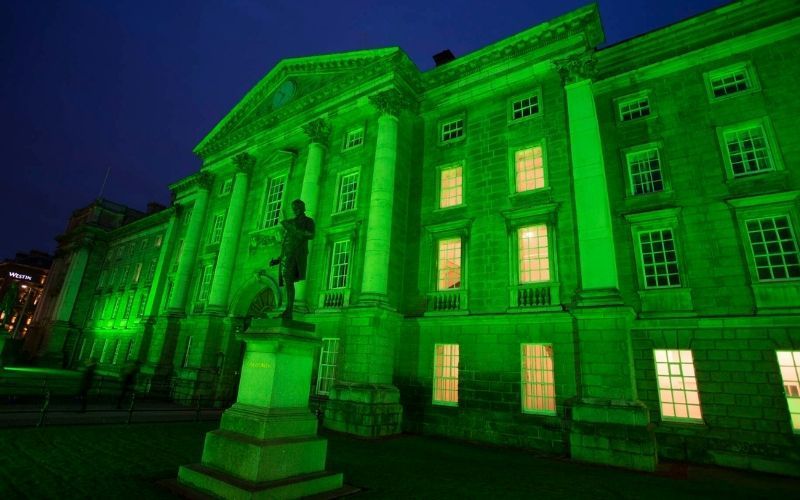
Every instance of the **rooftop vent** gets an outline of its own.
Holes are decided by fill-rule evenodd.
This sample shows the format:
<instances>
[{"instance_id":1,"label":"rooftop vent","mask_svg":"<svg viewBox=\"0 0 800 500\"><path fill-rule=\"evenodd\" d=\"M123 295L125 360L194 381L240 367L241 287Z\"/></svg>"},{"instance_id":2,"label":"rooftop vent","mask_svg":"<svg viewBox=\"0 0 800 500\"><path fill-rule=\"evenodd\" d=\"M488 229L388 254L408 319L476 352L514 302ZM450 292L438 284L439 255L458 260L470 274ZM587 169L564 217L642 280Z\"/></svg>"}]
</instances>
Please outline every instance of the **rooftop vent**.
<instances>
[{"instance_id":1,"label":"rooftop vent","mask_svg":"<svg viewBox=\"0 0 800 500\"><path fill-rule=\"evenodd\" d=\"M448 49L446 49L434 55L433 58L436 66L438 67L443 65L455 59L454 54Z\"/></svg>"}]
</instances>

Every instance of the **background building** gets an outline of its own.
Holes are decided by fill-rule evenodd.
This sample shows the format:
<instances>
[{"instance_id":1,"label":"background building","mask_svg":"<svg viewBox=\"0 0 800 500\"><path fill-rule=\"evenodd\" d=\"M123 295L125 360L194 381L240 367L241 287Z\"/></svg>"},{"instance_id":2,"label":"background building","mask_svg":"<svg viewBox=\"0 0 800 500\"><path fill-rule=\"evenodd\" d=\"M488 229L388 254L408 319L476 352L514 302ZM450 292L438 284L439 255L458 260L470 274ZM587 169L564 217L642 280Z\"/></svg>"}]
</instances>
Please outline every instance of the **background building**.
<instances>
[{"instance_id":1,"label":"background building","mask_svg":"<svg viewBox=\"0 0 800 500\"><path fill-rule=\"evenodd\" d=\"M109 371L133 357L145 361L143 389L183 396L229 396L234 389L242 348L235 335L256 318L282 308L283 299L268 260L280 254L280 222L294 198L303 199L318 228L311 247L308 278L298 290L298 317L316 324L322 342L315 391L325 398L325 426L364 436L382 436L406 430L534 448L585 460L651 470L659 457L797 474L800 462L800 254L798 250L798 101L794 96L800 38L799 4L787 0L741 1L601 50L603 33L596 5L589 5L458 59L442 57L437 68L421 73L400 48L392 48L282 60L194 149L204 162L201 171L172 185L173 207L144 216L101 201L76 214L63 237L46 294L53 303L36 314L46 354L72 366L94 356Z\"/></svg>"}]
</instances>

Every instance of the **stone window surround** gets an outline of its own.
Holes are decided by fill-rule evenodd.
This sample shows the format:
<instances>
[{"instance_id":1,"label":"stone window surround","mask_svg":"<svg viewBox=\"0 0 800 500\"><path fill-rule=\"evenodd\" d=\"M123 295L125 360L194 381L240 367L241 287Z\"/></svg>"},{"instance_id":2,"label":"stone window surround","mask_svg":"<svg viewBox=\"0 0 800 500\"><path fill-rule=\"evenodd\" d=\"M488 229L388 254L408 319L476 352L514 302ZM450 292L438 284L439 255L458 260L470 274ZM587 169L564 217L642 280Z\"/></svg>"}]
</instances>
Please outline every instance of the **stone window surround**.
<instances>
[{"instance_id":1,"label":"stone window surround","mask_svg":"<svg viewBox=\"0 0 800 500\"><path fill-rule=\"evenodd\" d=\"M358 207L358 194L360 190L361 178L361 167L359 166L339 171L336 176L336 190L334 198L334 206L332 211L332 215L337 215L355 211ZM353 200L353 207L344 210L340 210L342 190L342 180L346 177L353 174L357 174L356 183L355 196Z\"/></svg>"},{"instance_id":2,"label":"stone window surround","mask_svg":"<svg viewBox=\"0 0 800 500\"><path fill-rule=\"evenodd\" d=\"M623 215L630 226L638 288L637 292L641 300L641 317L677 316L694 316L690 284L686 271L687 267L685 257L686 253L683 248L684 239L680 222L680 207L673 207L664 209ZM652 288L646 288L644 283L643 266L639 236L640 232L656 230L658 229L671 229L677 257L680 286L674 287Z\"/></svg>"},{"instance_id":3,"label":"stone window surround","mask_svg":"<svg viewBox=\"0 0 800 500\"><path fill-rule=\"evenodd\" d=\"M468 259L470 244L470 235L472 219L459 219L445 223L425 226L426 240L425 244L428 249L429 259L427 284L426 288L429 299L434 295L442 293L455 293L460 295L459 309L447 311L446 314L467 314L469 264ZM461 288L442 291L438 290L438 244L440 240L457 237L461 239ZM442 312L427 311L426 315L442 314Z\"/></svg>"},{"instance_id":4,"label":"stone window surround","mask_svg":"<svg viewBox=\"0 0 800 500\"><path fill-rule=\"evenodd\" d=\"M632 123L638 123L658 117L657 108L653 105L652 93L652 89L640 89L638 91L617 97L612 100L614 108L614 115L618 124L620 125ZM649 113L646 115L624 120L622 114L622 106L631 102L642 99L643 98L647 98Z\"/></svg>"},{"instance_id":5,"label":"stone window surround","mask_svg":"<svg viewBox=\"0 0 800 500\"><path fill-rule=\"evenodd\" d=\"M548 161L548 151L545 137L533 142L529 141L508 147L509 167L509 191L511 197L522 196L531 193L536 193L551 189L550 188ZM544 186L540 188L532 189L521 191L517 191L516 178L516 152L536 147L542 147L542 158L544 177Z\"/></svg>"},{"instance_id":6,"label":"stone window surround","mask_svg":"<svg viewBox=\"0 0 800 500\"><path fill-rule=\"evenodd\" d=\"M552 343L540 343L524 343L520 344L521 363L521 382L520 389L522 413L526 414L541 415L556 415L555 404L556 399L554 378L555 368L553 349ZM549 375L549 379L544 383L533 381L526 381L526 370L535 373L537 371L531 366L526 367L526 359L534 359L534 357L526 354L526 346L542 346L546 349L549 349L549 359L552 366L539 371ZM527 386L532 386L536 387L547 386L553 386L553 396L552 398L554 409L536 408L526 404ZM545 394L542 398L548 398ZM531 397L535 400L535 395Z\"/></svg>"},{"instance_id":7,"label":"stone window surround","mask_svg":"<svg viewBox=\"0 0 800 500\"><path fill-rule=\"evenodd\" d=\"M467 131L466 111L450 115L446 118L438 121L436 129L437 137L437 144L441 146L459 143L465 140ZM444 126L458 121L462 120L462 132L460 136L445 140L443 140L444 131Z\"/></svg>"},{"instance_id":8,"label":"stone window surround","mask_svg":"<svg viewBox=\"0 0 800 500\"><path fill-rule=\"evenodd\" d=\"M436 343L434 346L432 382L432 404L438 406L443 406L458 407L458 402L459 369L460 361L460 348L459 344L452 344ZM454 356L456 363L445 364L444 360L439 364L440 359L439 346L444 347L443 356L451 360ZM450 368L450 374L444 374L441 376L437 376L437 366L443 369ZM437 399L437 389L441 389L445 397L451 396L451 400L443 398ZM441 386L437 383L440 379L443 383ZM455 370L455 376L452 376L452 370ZM455 383L455 388L452 387L453 380ZM449 380L451 383L447 384Z\"/></svg>"},{"instance_id":9,"label":"stone window surround","mask_svg":"<svg viewBox=\"0 0 800 500\"><path fill-rule=\"evenodd\" d=\"M536 86L531 88L526 92L516 94L507 99L506 107L507 111L507 120L509 125L521 123L529 121L541 116L543 114L542 91L541 86ZM530 115L515 119L513 105L515 103L530 97L537 97L537 111Z\"/></svg>"},{"instance_id":10,"label":"stone window surround","mask_svg":"<svg viewBox=\"0 0 800 500\"><path fill-rule=\"evenodd\" d=\"M346 129L343 135L341 151L346 152L352 151L361 147L364 145L366 138L366 127L361 124L356 126L350 127ZM360 132L360 142L354 145L350 145L350 139L352 134L354 136Z\"/></svg>"},{"instance_id":11,"label":"stone window surround","mask_svg":"<svg viewBox=\"0 0 800 500\"><path fill-rule=\"evenodd\" d=\"M338 310L338 307L325 309L326 294L335 293L343 293L342 307L347 307L350 302L350 296L354 283L360 282L361 276L357 271L360 264L357 260L359 253L359 232L361 227L360 222L352 222L344 224L338 224L329 228L326 232L323 239L322 255L324 256L320 273L321 285L320 285L317 314L329 310ZM347 239L350 241L347 286L342 289L330 289L330 274L332 266L332 253L335 242Z\"/></svg>"},{"instance_id":12,"label":"stone window surround","mask_svg":"<svg viewBox=\"0 0 800 500\"><path fill-rule=\"evenodd\" d=\"M466 160L460 160L440 164L435 169L435 203L434 212L450 210L466 207L466 189L467 173ZM442 171L455 167L461 167L461 203L456 205L452 205L445 207L441 207L442 181Z\"/></svg>"},{"instance_id":13,"label":"stone window surround","mask_svg":"<svg viewBox=\"0 0 800 500\"><path fill-rule=\"evenodd\" d=\"M668 173L669 169L665 157L663 143L660 141L654 141L620 149L620 159L623 170L623 176L626 186L626 199L639 199L663 193L672 193L672 188ZM634 194L630 167L628 160L629 155L646 151L652 149L656 149L659 157L659 166L661 174L662 190L639 194Z\"/></svg>"},{"instance_id":14,"label":"stone window surround","mask_svg":"<svg viewBox=\"0 0 800 500\"><path fill-rule=\"evenodd\" d=\"M269 197L270 193L271 183L279 179L283 179L283 185L278 206L279 213L282 213L286 196L287 187L289 172L287 171L274 172L265 179L264 184L261 206L260 219L258 222L258 230L268 230L280 227L280 215L279 215L277 224L267 226L267 211L270 201Z\"/></svg>"},{"instance_id":15,"label":"stone window surround","mask_svg":"<svg viewBox=\"0 0 800 500\"><path fill-rule=\"evenodd\" d=\"M754 264L754 257L745 224L747 220L763 217L778 216L784 215L788 217L796 239L800 239L800 190L730 199L725 201L732 210L740 243L743 248L750 285L753 292L757 314L769 314L773 311L777 312L800 311L800 280L793 279L770 281L759 281ZM800 244L800 240L795 243Z\"/></svg>"},{"instance_id":16,"label":"stone window surround","mask_svg":"<svg viewBox=\"0 0 800 500\"><path fill-rule=\"evenodd\" d=\"M759 82L751 60L741 62L714 69L703 73L703 77L707 92L708 101L711 103L722 102L737 97L761 91ZM715 96L712 83L713 79L718 77L727 73L732 73L739 71L744 72L747 85L747 89L720 96Z\"/></svg>"},{"instance_id":17,"label":"stone window surround","mask_svg":"<svg viewBox=\"0 0 800 500\"><path fill-rule=\"evenodd\" d=\"M724 168L726 182L783 171L784 167L771 123L770 117L764 116L759 118L734 123L729 125L717 127L716 131ZM739 175L734 175L732 168L727 144L725 140L725 133L742 129L750 128L756 126L760 126L763 131L772 168L771 170L764 170L749 174Z\"/></svg>"}]
</instances>

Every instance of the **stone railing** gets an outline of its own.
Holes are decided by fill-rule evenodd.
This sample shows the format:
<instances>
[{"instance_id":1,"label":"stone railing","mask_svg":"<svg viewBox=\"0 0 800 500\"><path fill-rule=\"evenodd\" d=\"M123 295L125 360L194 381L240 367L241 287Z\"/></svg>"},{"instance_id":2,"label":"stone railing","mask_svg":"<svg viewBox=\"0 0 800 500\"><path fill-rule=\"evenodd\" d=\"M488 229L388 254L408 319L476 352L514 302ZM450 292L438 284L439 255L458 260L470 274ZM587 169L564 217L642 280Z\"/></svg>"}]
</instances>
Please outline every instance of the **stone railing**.
<instances>
[{"instance_id":1,"label":"stone railing","mask_svg":"<svg viewBox=\"0 0 800 500\"><path fill-rule=\"evenodd\" d=\"M323 291L320 295L319 308L324 309L338 309L343 307L349 305L350 291L349 289L334 289Z\"/></svg>"},{"instance_id":2,"label":"stone railing","mask_svg":"<svg viewBox=\"0 0 800 500\"><path fill-rule=\"evenodd\" d=\"M467 296L465 290L447 290L441 291L431 292L427 294L427 308L428 312L450 312L467 310Z\"/></svg>"},{"instance_id":3,"label":"stone railing","mask_svg":"<svg viewBox=\"0 0 800 500\"><path fill-rule=\"evenodd\" d=\"M510 303L512 308L525 309L560 308L559 285L556 283L533 283L529 284L521 284L511 288L510 293Z\"/></svg>"}]
</instances>

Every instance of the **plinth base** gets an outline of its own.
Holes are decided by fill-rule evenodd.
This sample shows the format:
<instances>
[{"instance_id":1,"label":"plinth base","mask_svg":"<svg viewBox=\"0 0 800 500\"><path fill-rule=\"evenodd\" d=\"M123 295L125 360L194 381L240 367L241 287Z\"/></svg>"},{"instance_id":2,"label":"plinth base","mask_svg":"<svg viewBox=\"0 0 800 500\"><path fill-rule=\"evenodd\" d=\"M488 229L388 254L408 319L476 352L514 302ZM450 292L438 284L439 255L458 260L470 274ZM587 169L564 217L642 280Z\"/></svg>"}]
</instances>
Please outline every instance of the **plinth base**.
<instances>
[{"instance_id":1,"label":"plinth base","mask_svg":"<svg viewBox=\"0 0 800 500\"><path fill-rule=\"evenodd\" d=\"M401 430L402 414L402 406L399 402L399 390L395 387L390 385L337 383L331 391L325 410L324 426L329 429L363 437L381 437L399 434Z\"/></svg>"},{"instance_id":2,"label":"plinth base","mask_svg":"<svg viewBox=\"0 0 800 500\"><path fill-rule=\"evenodd\" d=\"M343 477L342 473L323 471L286 478L278 480L259 482L246 481L223 472L200 464L190 464L179 468L179 482L199 491L227 499L289 499L305 497L338 490L343 487Z\"/></svg>"}]
</instances>

